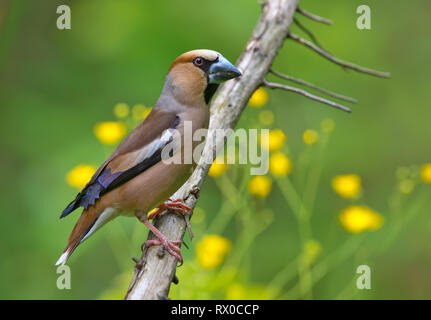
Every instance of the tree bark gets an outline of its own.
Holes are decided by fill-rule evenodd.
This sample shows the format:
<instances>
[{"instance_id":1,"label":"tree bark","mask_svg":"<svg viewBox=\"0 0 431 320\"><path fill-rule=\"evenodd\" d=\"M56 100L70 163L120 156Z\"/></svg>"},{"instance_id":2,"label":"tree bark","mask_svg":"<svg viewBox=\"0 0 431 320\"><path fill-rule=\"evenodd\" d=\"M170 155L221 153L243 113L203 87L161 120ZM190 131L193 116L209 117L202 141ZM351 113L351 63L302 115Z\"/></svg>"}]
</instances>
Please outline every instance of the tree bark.
<instances>
[{"instance_id":1,"label":"tree bark","mask_svg":"<svg viewBox=\"0 0 431 320\"><path fill-rule=\"evenodd\" d=\"M272 63L287 36L298 4L298 0L268 0L261 4L262 13L257 25L253 32L252 36L237 62L237 67L242 73L241 77L223 84L219 89L211 104L211 115L206 145L199 163L188 181L173 195L172 199L184 199L186 204L192 208L195 206L200 189L215 155L216 140L215 129L233 129L238 121L251 95L263 82L265 76L270 69ZM132 280L125 299L135 300L152 299L167 299L171 283L176 280L175 272L177 265L177 260L159 247L151 247L144 250L141 260L137 262ZM172 213L166 213L155 219L154 224L168 238L174 240L183 239L187 225L186 220L178 214ZM150 232L149 239L154 236ZM215 141L215 143L208 143L208 141Z\"/></svg>"}]
</instances>

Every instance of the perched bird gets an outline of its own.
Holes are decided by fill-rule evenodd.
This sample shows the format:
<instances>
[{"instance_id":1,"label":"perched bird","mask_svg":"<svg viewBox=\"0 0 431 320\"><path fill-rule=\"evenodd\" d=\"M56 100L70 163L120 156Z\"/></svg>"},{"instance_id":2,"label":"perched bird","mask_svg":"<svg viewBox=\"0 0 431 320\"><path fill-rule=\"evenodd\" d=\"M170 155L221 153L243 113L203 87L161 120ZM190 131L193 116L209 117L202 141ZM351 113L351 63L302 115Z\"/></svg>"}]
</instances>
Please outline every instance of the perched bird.
<instances>
[{"instance_id":1,"label":"perched bird","mask_svg":"<svg viewBox=\"0 0 431 320\"><path fill-rule=\"evenodd\" d=\"M64 264L76 248L81 243L107 222L120 215L134 215L152 231L157 238L143 243L147 245L161 245L182 263L182 258L179 246L183 241L170 241L148 221L156 215L168 209L183 213L191 210L181 199L167 200L189 177L193 169L194 163L184 163L184 134L185 120L191 123L192 133L199 129L208 127L209 117L208 103L220 83L241 75L238 69L219 53L211 50L195 50L184 53L174 60L169 70L160 96L147 118L133 130L99 168L88 183L63 212L59 218L63 218L79 207L84 209L70 236L66 248L55 265ZM163 148L174 141L176 144L169 154L173 161L167 162L162 159ZM157 210L147 218L147 212L158 206ZM180 141L174 138L174 129L181 137Z\"/></svg>"}]
</instances>

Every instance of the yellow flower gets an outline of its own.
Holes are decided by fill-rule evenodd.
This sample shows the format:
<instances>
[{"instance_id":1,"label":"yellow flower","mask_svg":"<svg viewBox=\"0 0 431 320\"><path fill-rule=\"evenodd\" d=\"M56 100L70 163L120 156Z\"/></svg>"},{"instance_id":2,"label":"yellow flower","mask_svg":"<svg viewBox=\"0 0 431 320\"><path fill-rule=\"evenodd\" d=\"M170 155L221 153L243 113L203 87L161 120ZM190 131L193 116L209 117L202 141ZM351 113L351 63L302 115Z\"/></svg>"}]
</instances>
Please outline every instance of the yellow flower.
<instances>
[{"instance_id":1,"label":"yellow flower","mask_svg":"<svg viewBox=\"0 0 431 320\"><path fill-rule=\"evenodd\" d=\"M304 245L303 251L302 260L303 263L308 265L313 263L320 254L322 250L320 243L314 240L308 240Z\"/></svg>"},{"instance_id":2,"label":"yellow flower","mask_svg":"<svg viewBox=\"0 0 431 320\"><path fill-rule=\"evenodd\" d=\"M290 160L286 155L281 152L278 152L271 155L269 162L269 169L271 173L275 176L281 177L285 176L290 173L292 169L292 165Z\"/></svg>"},{"instance_id":3,"label":"yellow flower","mask_svg":"<svg viewBox=\"0 0 431 320\"><path fill-rule=\"evenodd\" d=\"M321 251L321 247L320 243L314 240L310 240L306 242L304 246L304 250L306 254L307 255L311 257L315 257L319 255Z\"/></svg>"},{"instance_id":4,"label":"yellow flower","mask_svg":"<svg viewBox=\"0 0 431 320\"><path fill-rule=\"evenodd\" d=\"M125 103L118 103L114 108L114 113L117 118L124 118L128 116L129 112L129 106Z\"/></svg>"},{"instance_id":5,"label":"yellow flower","mask_svg":"<svg viewBox=\"0 0 431 320\"><path fill-rule=\"evenodd\" d=\"M402 193L406 194L410 194L413 190L415 186L414 182L413 181L409 179L404 179L406 180L402 180L399 184L399 189Z\"/></svg>"},{"instance_id":6,"label":"yellow flower","mask_svg":"<svg viewBox=\"0 0 431 320\"><path fill-rule=\"evenodd\" d=\"M340 195L345 198L352 198L356 197L359 193L361 189L361 180L359 176L355 174L349 174L347 175L339 175L334 177L332 181L332 187L336 193Z\"/></svg>"},{"instance_id":7,"label":"yellow flower","mask_svg":"<svg viewBox=\"0 0 431 320\"><path fill-rule=\"evenodd\" d=\"M279 291L275 288L271 286L253 285L246 285L236 282L235 282L226 287L225 299L230 300L270 300L279 295Z\"/></svg>"},{"instance_id":8,"label":"yellow flower","mask_svg":"<svg viewBox=\"0 0 431 320\"><path fill-rule=\"evenodd\" d=\"M231 242L227 239L218 235L206 235L197 245L197 258L202 267L206 269L214 269L218 267L223 261L225 257L230 251L232 246Z\"/></svg>"},{"instance_id":9,"label":"yellow flower","mask_svg":"<svg viewBox=\"0 0 431 320\"><path fill-rule=\"evenodd\" d=\"M257 197L263 198L265 197L271 192L272 184L271 180L266 176L254 176L253 178L249 180L248 185L248 191L253 195Z\"/></svg>"},{"instance_id":10,"label":"yellow flower","mask_svg":"<svg viewBox=\"0 0 431 320\"><path fill-rule=\"evenodd\" d=\"M339 219L343 227L348 231L352 233L358 233L362 232L366 230L377 230L382 226L383 222L383 217L382 215L367 207L363 206L355 206L350 206L344 210L339 214Z\"/></svg>"},{"instance_id":11,"label":"yellow flower","mask_svg":"<svg viewBox=\"0 0 431 320\"><path fill-rule=\"evenodd\" d=\"M208 174L209 176L214 177L218 177L222 175L226 170L227 168L227 164L225 159L224 156L217 156L210 168Z\"/></svg>"},{"instance_id":12,"label":"yellow flower","mask_svg":"<svg viewBox=\"0 0 431 320\"><path fill-rule=\"evenodd\" d=\"M112 122L103 122L96 124L94 128L94 132L97 138L104 144L109 145L113 145L117 143L122 139L126 132L126 126L121 122L116 122L110 121Z\"/></svg>"},{"instance_id":13,"label":"yellow flower","mask_svg":"<svg viewBox=\"0 0 431 320\"><path fill-rule=\"evenodd\" d=\"M243 300L246 296L246 289L242 284L238 283L233 283L227 288L226 293L226 299L229 300Z\"/></svg>"},{"instance_id":14,"label":"yellow flower","mask_svg":"<svg viewBox=\"0 0 431 320\"><path fill-rule=\"evenodd\" d=\"M145 110L143 117L144 115L144 119L145 118L148 116L152 109L152 107L150 107L146 108L146 112Z\"/></svg>"},{"instance_id":15,"label":"yellow flower","mask_svg":"<svg viewBox=\"0 0 431 320\"><path fill-rule=\"evenodd\" d=\"M323 131L323 132L328 133L332 132L334 130L335 126L335 124L333 120L329 118L325 118L321 123L321 127Z\"/></svg>"},{"instance_id":16,"label":"yellow flower","mask_svg":"<svg viewBox=\"0 0 431 320\"><path fill-rule=\"evenodd\" d=\"M277 151L282 148L286 139L286 136L284 132L280 129L276 129L274 130L270 130L269 133L262 133L260 139L262 148L263 148L269 151Z\"/></svg>"},{"instance_id":17,"label":"yellow flower","mask_svg":"<svg viewBox=\"0 0 431 320\"><path fill-rule=\"evenodd\" d=\"M253 93L248 103L250 104L250 106L258 108L263 107L268 101L268 94L266 90L264 88L260 87Z\"/></svg>"},{"instance_id":18,"label":"yellow flower","mask_svg":"<svg viewBox=\"0 0 431 320\"><path fill-rule=\"evenodd\" d=\"M311 145L317 142L319 138L319 134L316 131L311 129L307 129L304 133L303 135L303 139L306 144Z\"/></svg>"},{"instance_id":19,"label":"yellow flower","mask_svg":"<svg viewBox=\"0 0 431 320\"><path fill-rule=\"evenodd\" d=\"M274 113L268 110L264 110L266 111L262 111L259 115L259 121L264 125L265 125L269 126L273 124L275 118Z\"/></svg>"},{"instance_id":20,"label":"yellow flower","mask_svg":"<svg viewBox=\"0 0 431 320\"><path fill-rule=\"evenodd\" d=\"M428 164L424 164L421 168L421 176L422 180L426 183L431 183L431 163L426 163Z\"/></svg>"},{"instance_id":21,"label":"yellow flower","mask_svg":"<svg viewBox=\"0 0 431 320\"><path fill-rule=\"evenodd\" d=\"M147 108L142 104L135 104L132 109L132 113L133 119L137 121L141 121L145 119L148 115L150 112L152 108Z\"/></svg>"},{"instance_id":22,"label":"yellow flower","mask_svg":"<svg viewBox=\"0 0 431 320\"><path fill-rule=\"evenodd\" d=\"M93 175L96 171L96 169L93 165L82 164L75 167L67 174L66 179L67 183L70 185L79 189L82 189L89 181Z\"/></svg>"}]
</instances>

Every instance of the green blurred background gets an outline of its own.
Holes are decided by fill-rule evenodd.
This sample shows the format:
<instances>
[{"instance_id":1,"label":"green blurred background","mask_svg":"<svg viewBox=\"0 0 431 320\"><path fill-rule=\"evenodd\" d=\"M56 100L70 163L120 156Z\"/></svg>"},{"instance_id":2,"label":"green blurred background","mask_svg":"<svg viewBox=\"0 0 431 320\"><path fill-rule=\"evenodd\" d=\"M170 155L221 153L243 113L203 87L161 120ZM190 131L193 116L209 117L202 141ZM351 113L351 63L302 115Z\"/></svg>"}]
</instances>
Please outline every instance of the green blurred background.
<instances>
[{"instance_id":1,"label":"green blurred background","mask_svg":"<svg viewBox=\"0 0 431 320\"><path fill-rule=\"evenodd\" d=\"M217 50L231 61L238 59L261 13L257 1L243 0L195 1L84 0L66 1L47 1L1 0L0 5L0 175L1 179L0 220L0 299L93 299L116 296L111 291L123 292L133 268L131 257L140 255L139 244L146 239L147 230L134 219L122 218L107 225L76 251L69 262L72 272L72 290L57 290L55 263L78 216L78 212L60 221L58 217L65 206L78 191L66 183L65 175L80 163L101 164L112 149L102 145L92 133L96 122L115 120L112 108L119 103L153 105L161 90L166 72L174 58L188 50L202 48ZM260 110L271 110L276 116L273 126L286 132L288 153L293 162L295 175L295 157L305 149L302 134L307 129L319 130L322 119L331 118L336 123L325 154L318 165L323 167L311 224L314 239L321 245L320 259L329 258L342 245L361 235L350 235L338 222L338 213L351 203L331 190L331 179L337 174L356 173L362 178L363 195L358 203L367 205L385 216L384 226L377 231L367 232L357 247L353 246L340 261L323 265L315 272L324 272L312 285L312 295L290 295L290 289L298 283L296 272L280 287L281 295L260 297L293 298L431 299L431 225L429 205L430 186L417 181L411 194L402 195L403 205L396 216L390 214L389 199L398 187L397 168L406 167L414 173L422 163L431 162L431 107L431 80L430 1L300 0L301 7L335 21L334 26L326 26L298 16L299 20L310 29L330 52L344 59L369 67L392 72L392 78L387 80L343 70L296 43L286 42L274 63L275 69L359 99L350 115L290 93L271 91L269 101L262 109L246 108L238 127L254 127ZM273 214L272 222L258 235L237 267L239 274L222 285L228 287L234 283L243 288L268 288L275 278L301 251L297 225L280 190L274 186L268 197L250 206L252 212L269 210ZM179 286L193 283L197 276L215 277L218 269L207 271L193 262L197 244L205 233L204 220L210 224L225 199L215 178L207 178L198 205L203 217L192 222L196 237L183 252L185 263ZM184 294L176 287L171 294L178 298L230 298L211 286ZM370 265L372 272L372 290L355 290L356 267L362 264ZM61 31L56 28L56 7L62 4L71 5L72 29ZM371 6L372 30L356 29L356 9L361 3ZM232 222L221 235L233 242L231 256L242 243L236 238L245 225ZM408 212L410 218L396 224ZM296 26L292 30L306 37Z\"/></svg>"}]
</instances>

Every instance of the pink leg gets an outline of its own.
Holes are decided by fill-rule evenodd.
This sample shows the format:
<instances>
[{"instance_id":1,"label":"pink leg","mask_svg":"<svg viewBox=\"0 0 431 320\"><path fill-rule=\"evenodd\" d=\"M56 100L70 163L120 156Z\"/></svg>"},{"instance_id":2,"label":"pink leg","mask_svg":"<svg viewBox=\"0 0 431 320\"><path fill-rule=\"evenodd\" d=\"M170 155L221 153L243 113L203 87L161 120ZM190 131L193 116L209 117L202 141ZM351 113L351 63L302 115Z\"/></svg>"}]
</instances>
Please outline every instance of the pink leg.
<instances>
[{"instance_id":1,"label":"pink leg","mask_svg":"<svg viewBox=\"0 0 431 320\"><path fill-rule=\"evenodd\" d=\"M141 249L145 246L160 245L164 247L168 252L168 253L176 258L180 261L181 265L183 264L183 260L179 246L183 241L180 240L176 241L168 240L166 236L161 233L156 227L150 223L147 219L143 220L139 220L146 225L157 238L156 240L148 240L142 244Z\"/></svg>"}]
</instances>

